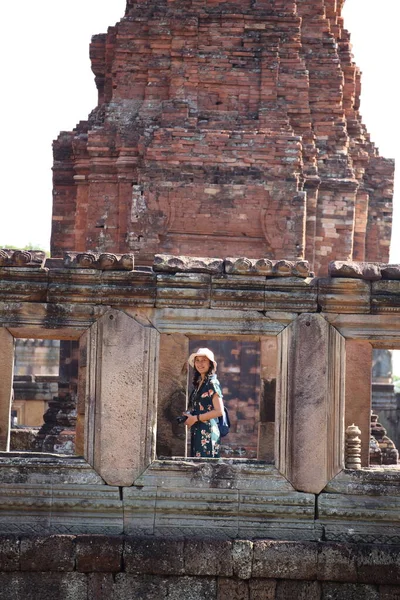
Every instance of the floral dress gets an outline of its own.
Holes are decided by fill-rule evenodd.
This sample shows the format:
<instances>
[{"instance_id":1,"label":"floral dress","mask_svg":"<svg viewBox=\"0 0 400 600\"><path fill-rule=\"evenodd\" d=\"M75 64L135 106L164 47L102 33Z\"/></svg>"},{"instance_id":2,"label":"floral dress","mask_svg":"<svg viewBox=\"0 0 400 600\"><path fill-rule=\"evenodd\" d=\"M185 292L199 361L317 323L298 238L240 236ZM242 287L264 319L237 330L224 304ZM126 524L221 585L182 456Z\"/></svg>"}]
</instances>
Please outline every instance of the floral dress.
<instances>
[{"instance_id":1,"label":"floral dress","mask_svg":"<svg viewBox=\"0 0 400 600\"><path fill-rule=\"evenodd\" d=\"M218 419L216 418L203 422L196 422L191 428L191 457L201 457L218 458L220 449L220 433L218 425ZM194 389L190 397L190 411L192 415L204 414L214 409L212 398L216 392L222 399L222 392L218 380L214 374L206 379L198 390Z\"/></svg>"}]
</instances>

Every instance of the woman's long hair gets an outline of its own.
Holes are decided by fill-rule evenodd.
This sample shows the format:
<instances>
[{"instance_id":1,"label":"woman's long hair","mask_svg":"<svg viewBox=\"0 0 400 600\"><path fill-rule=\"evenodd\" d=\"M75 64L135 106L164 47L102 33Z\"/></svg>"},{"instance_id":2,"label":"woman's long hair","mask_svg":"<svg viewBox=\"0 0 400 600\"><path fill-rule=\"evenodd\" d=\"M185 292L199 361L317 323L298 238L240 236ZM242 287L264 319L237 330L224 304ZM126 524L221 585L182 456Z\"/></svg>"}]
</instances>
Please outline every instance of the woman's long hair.
<instances>
[{"instance_id":1,"label":"woman's long hair","mask_svg":"<svg viewBox=\"0 0 400 600\"><path fill-rule=\"evenodd\" d=\"M199 381L201 377L200 373L199 373L195 367L194 366L193 381L192 379L193 389L189 398L188 408L191 410L193 406L193 401L196 394L197 389ZM209 379L214 373L214 364L210 362L210 366L208 371L205 377L205 380Z\"/></svg>"}]
</instances>

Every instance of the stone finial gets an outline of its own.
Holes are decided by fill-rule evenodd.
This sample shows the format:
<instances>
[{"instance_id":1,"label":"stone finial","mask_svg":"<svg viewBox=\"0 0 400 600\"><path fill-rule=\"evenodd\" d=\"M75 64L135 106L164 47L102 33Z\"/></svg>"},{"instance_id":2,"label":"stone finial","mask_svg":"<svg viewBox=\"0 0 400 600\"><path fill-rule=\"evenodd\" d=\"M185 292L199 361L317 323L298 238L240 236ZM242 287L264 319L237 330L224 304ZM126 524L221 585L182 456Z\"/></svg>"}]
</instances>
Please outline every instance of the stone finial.
<instances>
[{"instance_id":1,"label":"stone finial","mask_svg":"<svg viewBox=\"0 0 400 600\"><path fill-rule=\"evenodd\" d=\"M130 254L125 254L121 255L110 253L104 253L84 252L80 253L72 252L67 252L64 257L64 267L68 268L83 269L108 270L115 270L119 271L123 270L132 271L134 266L134 256Z\"/></svg>"},{"instance_id":2,"label":"stone finial","mask_svg":"<svg viewBox=\"0 0 400 600\"><path fill-rule=\"evenodd\" d=\"M354 424L351 425L346 428L345 451L345 465L346 469L361 469L361 441L360 437L361 433L360 429Z\"/></svg>"},{"instance_id":3,"label":"stone finial","mask_svg":"<svg viewBox=\"0 0 400 600\"><path fill-rule=\"evenodd\" d=\"M330 277L351 278L361 279L369 281L377 281L382 279L389 280L400 280L400 264L371 263L348 261L331 261L328 269Z\"/></svg>"},{"instance_id":4,"label":"stone finial","mask_svg":"<svg viewBox=\"0 0 400 600\"><path fill-rule=\"evenodd\" d=\"M389 264L385 265L381 265L381 274L383 279L392 280L399 280L400 278L400 264Z\"/></svg>"},{"instance_id":5,"label":"stone finial","mask_svg":"<svg viewBox=\"0 0 400 600\"><path fill-rule=\"evenodd\" d=\"M33 267L40 268L44 266L45 258L45 252L37 250L29 250L31 251L8 249L0 249L0 267Z\"/></svg>"},{"instance_id":6,"label":"stone finial","mask_svg":"<svg viewBox=\"0 0 400 600\"><path fill-rule=\"evenodd\" d=\"M158 272L177 273L187 273L191 272L202 273L207 273L215 275L222 273L223 264L223 260L216 258L200 257L178 256L163 254L156 254L154 258L153 267L154 271Z\"/></svg>"},{"instance_id":7,"label":"stone finial","mask_svg":"<svg viewBox=\"0 0 400 600\"><path fill-rule=\"evenodd\" d=\"M238 275L252 275L270 277L293 277L293 276L305 278L311 276L311 274L308 261L302 260L297 261L281 260L273 260L265 258L257 259L251 259L243 257L229 257L224 260L225 273L229 274Z\"/></svg>"},{"instance_id":8,"label":"stone finial","mask_svg":"<svg viewBox=\"0 0 400 600\"><path fill-rule=\"evenodd\" d=\"M162 254L157 254L154 259L153 268L155 272L165 272L176 273L180 272L193 273L198 272L209 273L213 275L221 274L224 272L229 275L259 276L268 277L299 277L306 278L312 276L308 262L304 260L293 261L283 260L273 260L265 258L256 259L243 257L228 257L223 260L214 258L201 257L197 258L185 256L178 256Z\"/></svg>"},{"instance_id":9,"label":"stone finial","mask_svg":"<svg viewBox=\"0 0 400 600\"><path fill-rule=\"evenodd\" d=\"M374 465L382 465L382 452L377 441L374 436L370 435L369 452L369 462L371 466Z\"/></svg>"},{"instance_id":10,"label":"stone finial","mask_svg":"<svg viewBox=\"0 0 400 600\"><path fill-rule=\"evenodd\" d=\"M399 453L393 441L386 435L387 433L386 429L378 422L378 415L371 413L371 434L376 440L381 451L382 460L381 464L386 465L397 465L399 458Z\"/></svg>"}]
</instances>

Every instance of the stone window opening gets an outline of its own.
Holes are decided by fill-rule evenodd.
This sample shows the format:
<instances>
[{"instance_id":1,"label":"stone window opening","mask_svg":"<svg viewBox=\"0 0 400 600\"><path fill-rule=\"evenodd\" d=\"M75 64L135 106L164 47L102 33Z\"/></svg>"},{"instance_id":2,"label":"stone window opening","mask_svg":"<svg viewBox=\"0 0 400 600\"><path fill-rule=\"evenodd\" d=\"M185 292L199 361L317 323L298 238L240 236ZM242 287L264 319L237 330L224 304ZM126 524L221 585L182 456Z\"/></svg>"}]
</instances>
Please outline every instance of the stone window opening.
<instances>
[{"instance_id":1,"label":"stone window opening","mask_svg":"<svg viewBox=\"0 0 400 600\"><path fill-rule=\"evenodd\" d=\"M224 403L229 412L231 426L229 434L221 440L221 449L220 458L261 460L270 463L274 461L275 404L276 380L276 339L271 337L252 339L237 337L211 339L207 337L161 335L160 346L160 370L158 398L157 441L156 453L158 458L180 457L190 458L190 433L184 425L176 422L176 418L186 409L192 385L193 370L187 364L188 356L200 347L208 347L213 351L218 364L217 375L222 388ZM163 356L174 356L176 360L175 368L167 373L163 366Z\"/></svg>"},{"instance_id":2,"label":"stone window opening","mask_svg":"<svg viewBox=\"0 0 400 600\"><path fill-rule=\"evenodd\" d=\"M17 339L15 340L14 355L13 396L11 406L10 451L39 452L48 452L53 454L74 455L78 397L78 342L53 339Z\"/></svg>"},{"instance_id":3,"label":"stone window opening","mask_svg":"<svg viewBox=\"0 0 400 600\"><path fill-rule=\"evenodd\" d=\"M377 468L393 467L398 465L400 437L400 394L395 393L392 375L392 356L397 346L378 340L346 339L346 393L345 424L346 428L354 423L360 429L361 449L361 467L366 468L370 467Z\"/></svg>"},{"instance_id":4,"label":"stone window opening","mask_svg":"<svg viewBox=\"0 0 400 600\"><path fill-rule=\"evenodd\" d=\"M373 349L372 359L371 414L371 433L369 452L369 459L370 465L385 466L398 464L400 443L400 393L396 391L394 381L393 357L396 350L384 348L386 349Z\"/></svg>"},{"instance_id":5,"label":"stone window opening","mask_svg":"<svg viewBox=\"0 0 400 600\"><path fill-rule=\"evenodd\" d=\"M82 435L77 434L78 411L83 411L79 404L79 338L81 331L69 332L66 337L57 335L57 330L46 330L42 328L29 327L23 328L0 329L0 354L2 370L0 389L1 400L0 407L0 450L4 452L54 454L67 457L83 455L83 427L80 427Z\"/></svg>"}]
</instances>

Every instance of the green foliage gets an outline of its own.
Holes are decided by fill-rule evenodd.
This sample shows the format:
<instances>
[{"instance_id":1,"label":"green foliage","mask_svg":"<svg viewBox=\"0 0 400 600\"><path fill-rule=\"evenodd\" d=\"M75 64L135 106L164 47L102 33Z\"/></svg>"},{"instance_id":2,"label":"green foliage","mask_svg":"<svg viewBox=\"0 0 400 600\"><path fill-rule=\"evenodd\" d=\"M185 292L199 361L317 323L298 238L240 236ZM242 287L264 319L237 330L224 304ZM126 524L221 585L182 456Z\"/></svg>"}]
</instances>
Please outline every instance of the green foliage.
<instances>
[{"instance_id":1,"label":"green foliage","mask_svg":"<svg viewBox=\"0 0 400 600\"><path fill-rule=\"evenodd\" d=\"M41 251L45 252L45 257L50 257L50 251L45 249L39 245L31 242L28 242L25 246L21 247L9 244L0 244L0 248L15 250L35 251Z\"/></svg>"}]
</instances>

